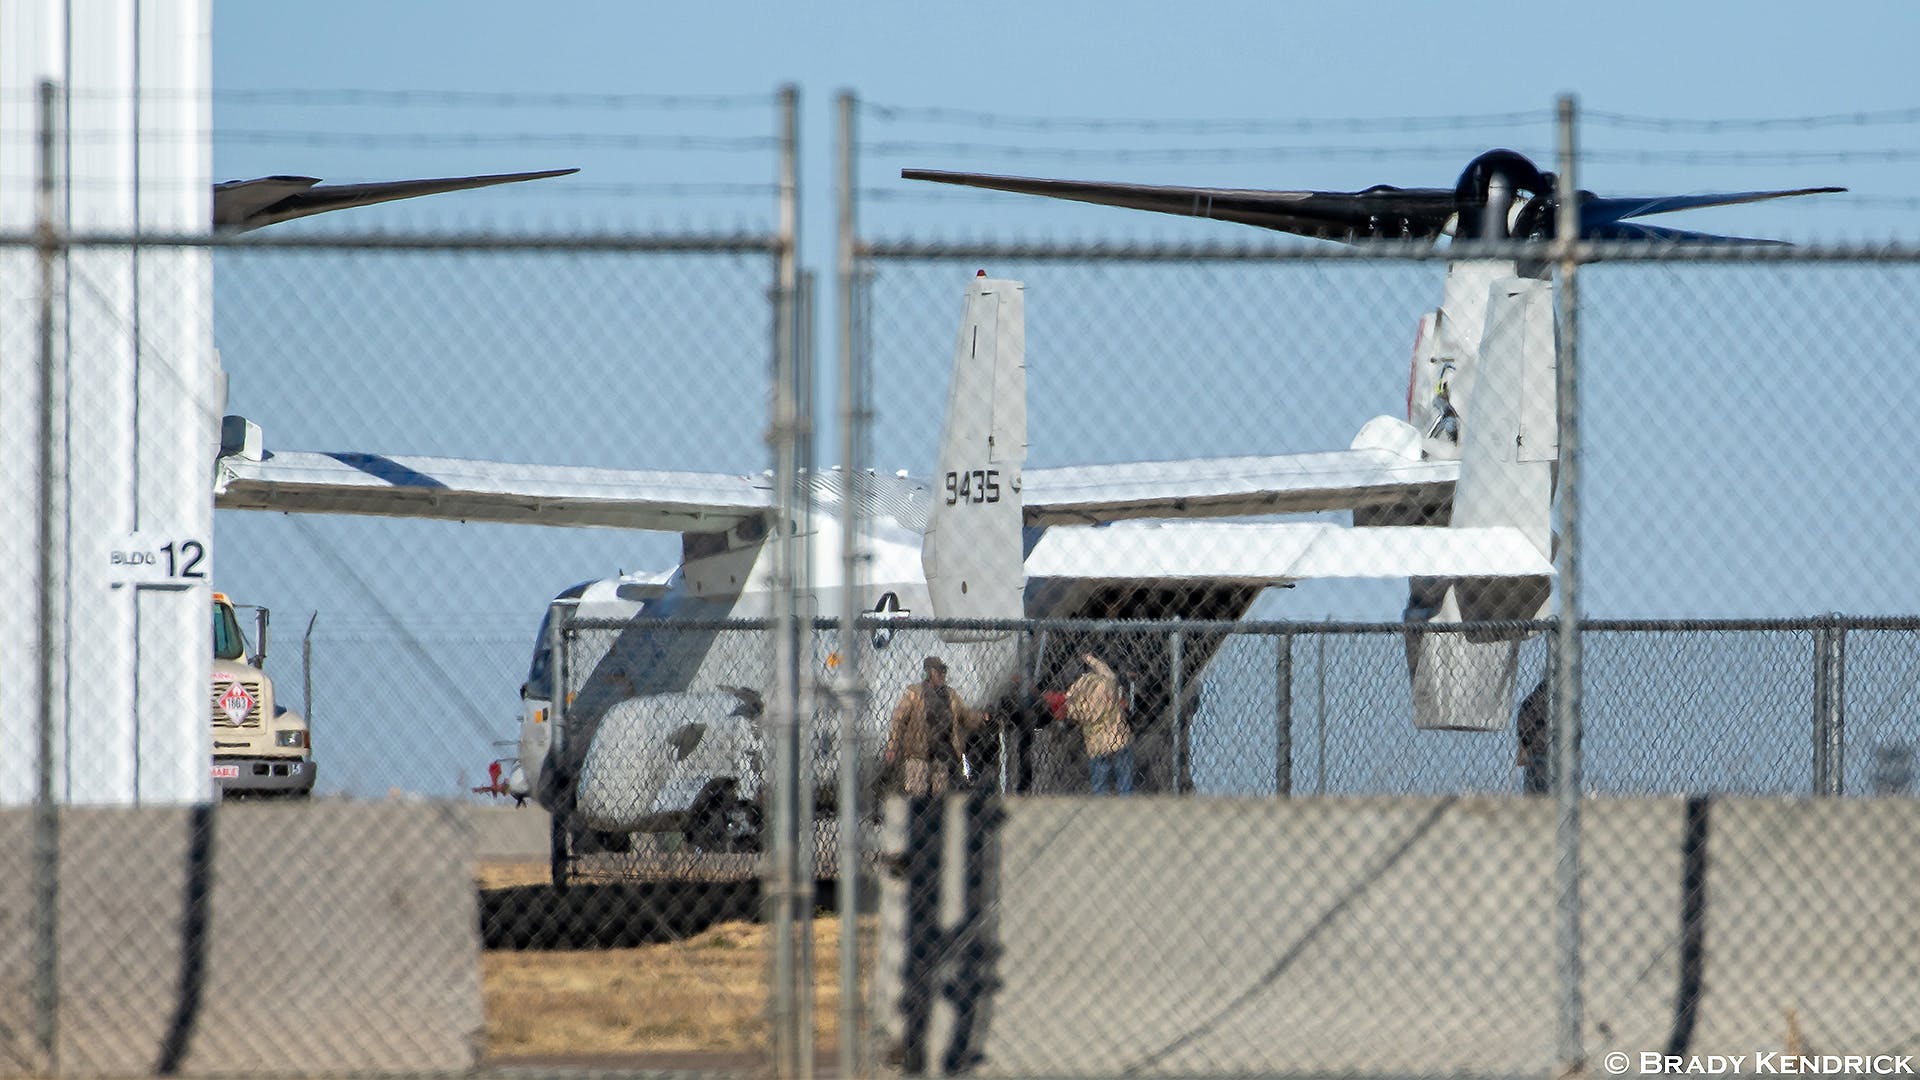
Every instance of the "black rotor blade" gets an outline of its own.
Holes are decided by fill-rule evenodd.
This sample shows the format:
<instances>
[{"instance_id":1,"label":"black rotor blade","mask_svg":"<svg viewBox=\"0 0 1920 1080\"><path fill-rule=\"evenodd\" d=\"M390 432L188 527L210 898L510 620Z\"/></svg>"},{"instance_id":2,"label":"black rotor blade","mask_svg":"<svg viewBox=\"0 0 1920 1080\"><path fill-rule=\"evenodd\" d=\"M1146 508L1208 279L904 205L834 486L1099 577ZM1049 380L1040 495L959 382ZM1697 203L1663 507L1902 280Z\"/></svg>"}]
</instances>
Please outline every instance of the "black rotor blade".
<instances>
[{"instance_id":1,"label":"black rotor blade","mask_svg":"<svg viewBox=\"0 0 1920 1080\"><path fill-rule=\"evenodd\" d=\"M1725 236L1694 231L1667 228L1628 221L1609 221L1583 226L1582 239L1609 241L1639 241L1663 243L1699 243L1760 246L1791 246L1790 242L1768 239Z\"/></svg>"},{"instance_id":2,"label":"black rotor blade","mask_svg":"<svg viewBox=\"0 0 1920 1080\"><path fill-rule=\"evenodd\" d=\"M278 176L216 184L213 190L213 225L224 231L246 231L279 222L326 212L422 196L567 175L580 171L576 168L532 172L353 184L321 185L318 180L306 177Z\"/></svg>"},{"instance_id":3,"label":"black rotor blade","mask_svg":"<svg viewBox=\"0 0 1920 1080\"><path fill-rule=\"evenodd\" d=\"M1588 196L1580 203L1583 225L1619 221L1629 218L1704 207L1742 204L1804 195L1846 192L1844 187L1815 187L1800 189L1709 194L1602 198Z\"/></svg>"},{"instance_id":4,"label":"black rotor blade","mask_svg":"<svg viewBox=\"0 0 1920 1080\"><path fill-rule=\"evenodd\" d=\"M1440 236L1455 212L1455 192L1451 189L1405 189L1383 186L1356 192L1283 191L1143 185L1124 183L1056 180L905 168L901 174L904 179L923 180L1127 208L1230 221L1309 237L1340 240L1381 239L1428 239Z\"/></svg>"}]
</instances>

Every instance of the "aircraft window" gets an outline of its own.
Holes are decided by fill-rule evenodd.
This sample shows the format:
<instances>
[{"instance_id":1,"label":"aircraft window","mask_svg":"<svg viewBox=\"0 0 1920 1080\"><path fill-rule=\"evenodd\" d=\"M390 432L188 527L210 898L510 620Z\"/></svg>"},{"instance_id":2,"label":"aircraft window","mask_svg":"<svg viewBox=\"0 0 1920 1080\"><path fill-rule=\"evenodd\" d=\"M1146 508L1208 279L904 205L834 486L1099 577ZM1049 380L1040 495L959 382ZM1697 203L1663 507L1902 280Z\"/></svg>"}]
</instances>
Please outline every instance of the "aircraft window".
<instances>
[{"instance_id":1,"label":"aircraft window","mask_svg":"<svg viewBox=\"0 0 1920 1080\"><path fill-rule=\"evenodd\" d=\"M551 700L549 662L550 650L543 646L535 650L528 678L528 696L545 700Z\"/></svg>"},{"instance_id":2,"label":"aircraft window","mask_svg":"<svg viewBox=\"0 0 1920 1080\"><path fill-rule=\"evenodd\" d=\"M543 699L550 699L549 669L550 665L550 651L547 646L551 623L552 610L550 607L541 622L536 642L536 648L532 659L528 677L528 696Z\"/></svg>"}]
</instances>

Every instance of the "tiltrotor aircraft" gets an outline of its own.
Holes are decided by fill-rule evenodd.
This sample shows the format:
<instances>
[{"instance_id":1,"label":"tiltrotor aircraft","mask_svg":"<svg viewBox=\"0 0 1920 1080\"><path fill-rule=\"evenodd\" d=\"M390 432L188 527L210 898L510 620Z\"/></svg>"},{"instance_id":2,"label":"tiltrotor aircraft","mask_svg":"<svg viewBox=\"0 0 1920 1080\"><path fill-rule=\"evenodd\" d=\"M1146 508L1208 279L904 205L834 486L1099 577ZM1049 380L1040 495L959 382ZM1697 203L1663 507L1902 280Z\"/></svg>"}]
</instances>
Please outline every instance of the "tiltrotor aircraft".
<instances>
[{"instance_id":1,"label":"tiltrotor aircraft","mask_svg":"<svg viewBox=\"0 0 1920 1080\"><path fill-rule=\"evenodd\" d=\"M1027 469L1023 285L982 276L965 284L938 457L927 477L832 471L810 475L811 518L790 525L811 538L811 596L821 612L840 609L839 506L851 491L861 500L871 555L857 602L870 611L970 620L1033 617L1239 619L1265 587L1322 577L1410 578L1409 623L1517 621L1544 615L1553 571L1551 517L1557 439L1551 287L1542 270L1492 258L1450 262L1440 307L1422 318L1403 415L1367 419L1347 448L1316 453ZM752 846L764 769L758 693L771 683L769 651L722 624L771 614L769 539L782 527L772 480L751 474L625 471L366 454L256 451L224 454L217 473L217 507L679 531L684 555L678 568L582 583L559 595L548 618L609 620L590 646L553 647L559 635L543 625L525 686L516 789L553 811L556 877L576 851L620 850L633 832L678 831L703 848ZM1352 193L1163 188L910 171L905 176L1236 221L1326 239L1547 236L1554 227L1553 179L1510 150L1475 158L1453 189L1372 188ZM860 663L873 694L854 747L839 747L829 709L810 728L810 747L825 762L844 750L877 760L895 690L918 677L921 657L938 651L966 701L1006 709L1016 677L1069 665L1080 643L1058 640L1027 656L1015 636L908 629L876 632ZM1438 729L1497 730L1512 721L1519 636L1495 630L1408 636L1415 724ZM1176 791L1191 786L1180 747L1198 700L1171 701L1172 660L1164 647L1132 658L1141 788ZM1582 236L1671 242L1705 237L1629 221L1647 214L1834 190L1823 189L1632 199L1581 198ZM1180 653L1180 686L1195 687L1219 639L1196 634ZM1353 525L1265 519L1323 511L1351 512ZM810 661L824 668L840 651L835 632L820 634Z\"/></svg>"}]
</instances>

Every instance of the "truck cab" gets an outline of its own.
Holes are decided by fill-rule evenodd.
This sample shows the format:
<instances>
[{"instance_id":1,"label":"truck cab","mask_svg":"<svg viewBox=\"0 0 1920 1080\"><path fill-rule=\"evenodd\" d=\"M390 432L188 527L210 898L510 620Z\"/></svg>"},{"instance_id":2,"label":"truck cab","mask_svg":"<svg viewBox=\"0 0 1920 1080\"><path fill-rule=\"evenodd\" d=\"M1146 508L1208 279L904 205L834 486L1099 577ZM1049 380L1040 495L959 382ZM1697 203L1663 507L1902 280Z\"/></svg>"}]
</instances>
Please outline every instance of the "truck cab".
<instances>
[{"instance_id":1,"label":"truck cab","mask_svg":"<svg viewBox=\"0 0 1920 1080\"><path fill-rule=\"evenodd\" d=\"M301 715L278 704L274 686L264 671L269 614L266 608L252 607L255 617L254 651L243 632L236 605L224 594L215 592L212 611L213 651L211 714L213 741L212 778L223 798L272 796L302 798L310 795L316 776L308 724Z\"/></svg>"}]
</instances>

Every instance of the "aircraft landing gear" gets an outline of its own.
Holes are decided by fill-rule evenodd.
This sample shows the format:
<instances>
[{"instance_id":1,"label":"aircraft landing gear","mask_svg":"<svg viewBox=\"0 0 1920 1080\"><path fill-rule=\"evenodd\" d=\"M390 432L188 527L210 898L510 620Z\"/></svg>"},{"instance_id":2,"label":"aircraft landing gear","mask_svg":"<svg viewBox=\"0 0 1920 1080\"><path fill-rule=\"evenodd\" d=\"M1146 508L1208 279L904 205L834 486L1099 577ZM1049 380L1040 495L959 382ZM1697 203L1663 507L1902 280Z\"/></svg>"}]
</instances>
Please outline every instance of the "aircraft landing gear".
<instances>
[{"instance_id":1,"label":"aircraft landing gear","mask_svg":"<svg viewBox=\"0 0 1920 1080\"><path fill-rule=\"evenodd\" d=\"M763 815L758 805L738 798L737 784L731 780L715 780L706 786L689 809L683 833L687 846L696 851L714 853L758 853L761 849L761 837L764 826Z\"/></svg>"},{"instance_id":2,"label":"aircraft landing gear","mask_svg":"<svg viewBox=\"0 0 1920 1080\"><path fill-rule=\"evenodd\" d=\"M555 812L550 815L550 872L552 888L558 893L563 893L567 890L571 859L568 843L569 839L565 823L565 814Z\"/></svg>"},{"instance_id":3,"label":"aircraft landing gear","mask_svg":"<svg viewBox=\"0 0 1920 1080\"><path fill-rule=\"evenodd\" d=\"M549 810L549 833L550 877L552 888L558 893L564 893L568 888L572 859L568 821L572 817L573 799L571 786L563 782L557 766L550 761L540 776L546 795L539 801Z\"/></svg>"}]
</instances>

